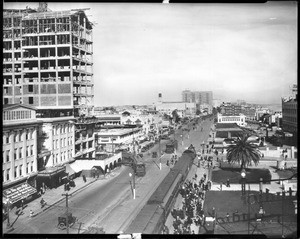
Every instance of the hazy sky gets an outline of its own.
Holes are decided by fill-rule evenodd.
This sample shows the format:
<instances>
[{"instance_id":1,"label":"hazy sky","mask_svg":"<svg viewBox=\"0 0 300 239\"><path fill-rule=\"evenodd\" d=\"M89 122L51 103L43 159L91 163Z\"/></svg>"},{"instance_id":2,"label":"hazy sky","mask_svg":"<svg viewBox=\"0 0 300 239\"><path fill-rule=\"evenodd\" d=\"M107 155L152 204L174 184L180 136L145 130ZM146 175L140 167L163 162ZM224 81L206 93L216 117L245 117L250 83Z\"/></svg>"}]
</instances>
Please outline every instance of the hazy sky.
<instances>
[{"instance_id":1,"label":"hazy sky","mask_svg":"<svg viewBox=\"0 0 300 239\"><path fill-rule=\"evenodd\" d=\"M181 100L181 92L186 89L194 91L213 91L213 98L225 101L235 101L239 98L251 103L281 103L281 97L289 94L289 87L297 82L297 2L271 2L263 4L177 4L91 3L54 3L48 2L48 7L52 10L67 10L77 8L91 8L85 12L91 21L97 22L93 30L94 50L94 64L95 106L134 104L151 104L157 101L157 96L160 91L165 101ZM37 3L8 3L4 4L4 8L37 8Z\"/></svg>"}]
</instances>

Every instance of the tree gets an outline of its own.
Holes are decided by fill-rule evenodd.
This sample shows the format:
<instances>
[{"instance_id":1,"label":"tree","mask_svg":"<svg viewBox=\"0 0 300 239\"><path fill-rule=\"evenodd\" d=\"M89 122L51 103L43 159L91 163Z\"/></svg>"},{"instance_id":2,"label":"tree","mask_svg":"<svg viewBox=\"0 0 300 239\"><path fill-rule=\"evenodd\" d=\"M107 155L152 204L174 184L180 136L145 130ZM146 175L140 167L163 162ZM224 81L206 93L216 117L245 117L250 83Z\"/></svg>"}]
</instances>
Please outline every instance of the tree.
<instances>
[{"instance_id":1,"label":"tree","mask_svg":"<svg viewBox=\"0 0 300 239\"><path fill-rule=\"evenodd\" d=\"M243 169L250 165L253 161L256 166L258 164L261 158L261 155L258 149L258 146L252 143L247 141L247 140L250 136L250 134L244 134L239 136L236 142L236 144L232 145L229 146L227 152L227 159L229 163L238 163L241 165L241 169Z\"/></svg>"},{"instance_id":2,"label":"tree","mask_svg":"<svg viewBox=\"0 0 300 239\"><path fill-rule=\"evenodd\" d=\"M179 122L180 118L176 109L172 111L172 114L174 122L177 123Z\"/></svg>"}]
</instances>

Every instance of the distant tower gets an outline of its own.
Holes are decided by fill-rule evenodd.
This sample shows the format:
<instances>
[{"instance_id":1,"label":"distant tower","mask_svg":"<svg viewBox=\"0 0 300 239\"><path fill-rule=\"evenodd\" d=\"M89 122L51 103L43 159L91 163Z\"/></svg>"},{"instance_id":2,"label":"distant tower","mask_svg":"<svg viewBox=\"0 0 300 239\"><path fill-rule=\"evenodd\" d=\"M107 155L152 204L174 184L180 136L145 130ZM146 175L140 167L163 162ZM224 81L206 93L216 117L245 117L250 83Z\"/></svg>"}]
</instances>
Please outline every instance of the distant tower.
<instances>
[{"instance_id":1,"label":"distant tower","mask_svg":"<svg viewBox=\"0 0 300 239\"><path fill-rule=\"evenodd\" d=\"M162 93L159 93L158 96L158 102L161 103L162 103Z\"/></svg>"}]
</instances>

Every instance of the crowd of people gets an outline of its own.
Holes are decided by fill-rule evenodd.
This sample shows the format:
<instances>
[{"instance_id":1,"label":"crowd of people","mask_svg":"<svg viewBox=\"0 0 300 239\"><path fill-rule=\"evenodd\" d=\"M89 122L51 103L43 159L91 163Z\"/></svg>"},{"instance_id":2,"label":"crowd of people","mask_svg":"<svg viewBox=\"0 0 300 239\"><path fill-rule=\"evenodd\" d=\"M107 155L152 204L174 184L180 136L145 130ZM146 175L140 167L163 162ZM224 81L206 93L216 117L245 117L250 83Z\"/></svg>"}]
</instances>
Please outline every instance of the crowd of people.
<instances>
[{"instance_id":1,"label":"crowd of people","mask_svg":"<svg viewBox=\"0 0 300 239\"><path fill-rule=\"evenodd\" d=\"M196 173L192 180L187 180L182 187L179 192L183 199L182 204L182 208L172 209L171 214L174 219L173 224L174 230L174 234L193 234L193 231L191 229L191 224L194 223L198 226L205 224L205 218L204 214L203 207L205 192L209 190L211 186L211 182L207 179L207 175L205 173L198 182L198 176Z\"/></svg>"}]
</instances>

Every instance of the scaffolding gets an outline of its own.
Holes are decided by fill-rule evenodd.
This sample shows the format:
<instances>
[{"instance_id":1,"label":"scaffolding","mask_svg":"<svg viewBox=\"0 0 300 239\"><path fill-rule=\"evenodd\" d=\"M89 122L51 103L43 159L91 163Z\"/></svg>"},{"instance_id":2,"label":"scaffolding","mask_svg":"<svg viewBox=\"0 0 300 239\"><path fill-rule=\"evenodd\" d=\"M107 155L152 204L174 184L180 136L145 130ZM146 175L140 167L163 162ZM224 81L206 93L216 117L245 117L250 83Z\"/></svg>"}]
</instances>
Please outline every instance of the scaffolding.
<instances>
[{"instance_id":1,"label":"scaffolding","mask_svg":"<svg viewBox=\"0 0 300 239\"><path fill-rule=\"evenodd\" d=\"M4 10L3 19L3 73L5 92L3 96L5 104L22 102L26 104L31 104L40 110L55 109L53 110L70 109L73 115L79 116L83 114L88 115L92 111L94 102L93 71L93 50L92 31L93 25L88 19L85 14L84 9L74 9L67 11L49 11L46 3L41 3L37 11L29 8L21 10ZM33 84L37 89L33 95L32 88ZM18 87L22 87L22 91L17 91Z\"/></svg>"}]
</instances>

